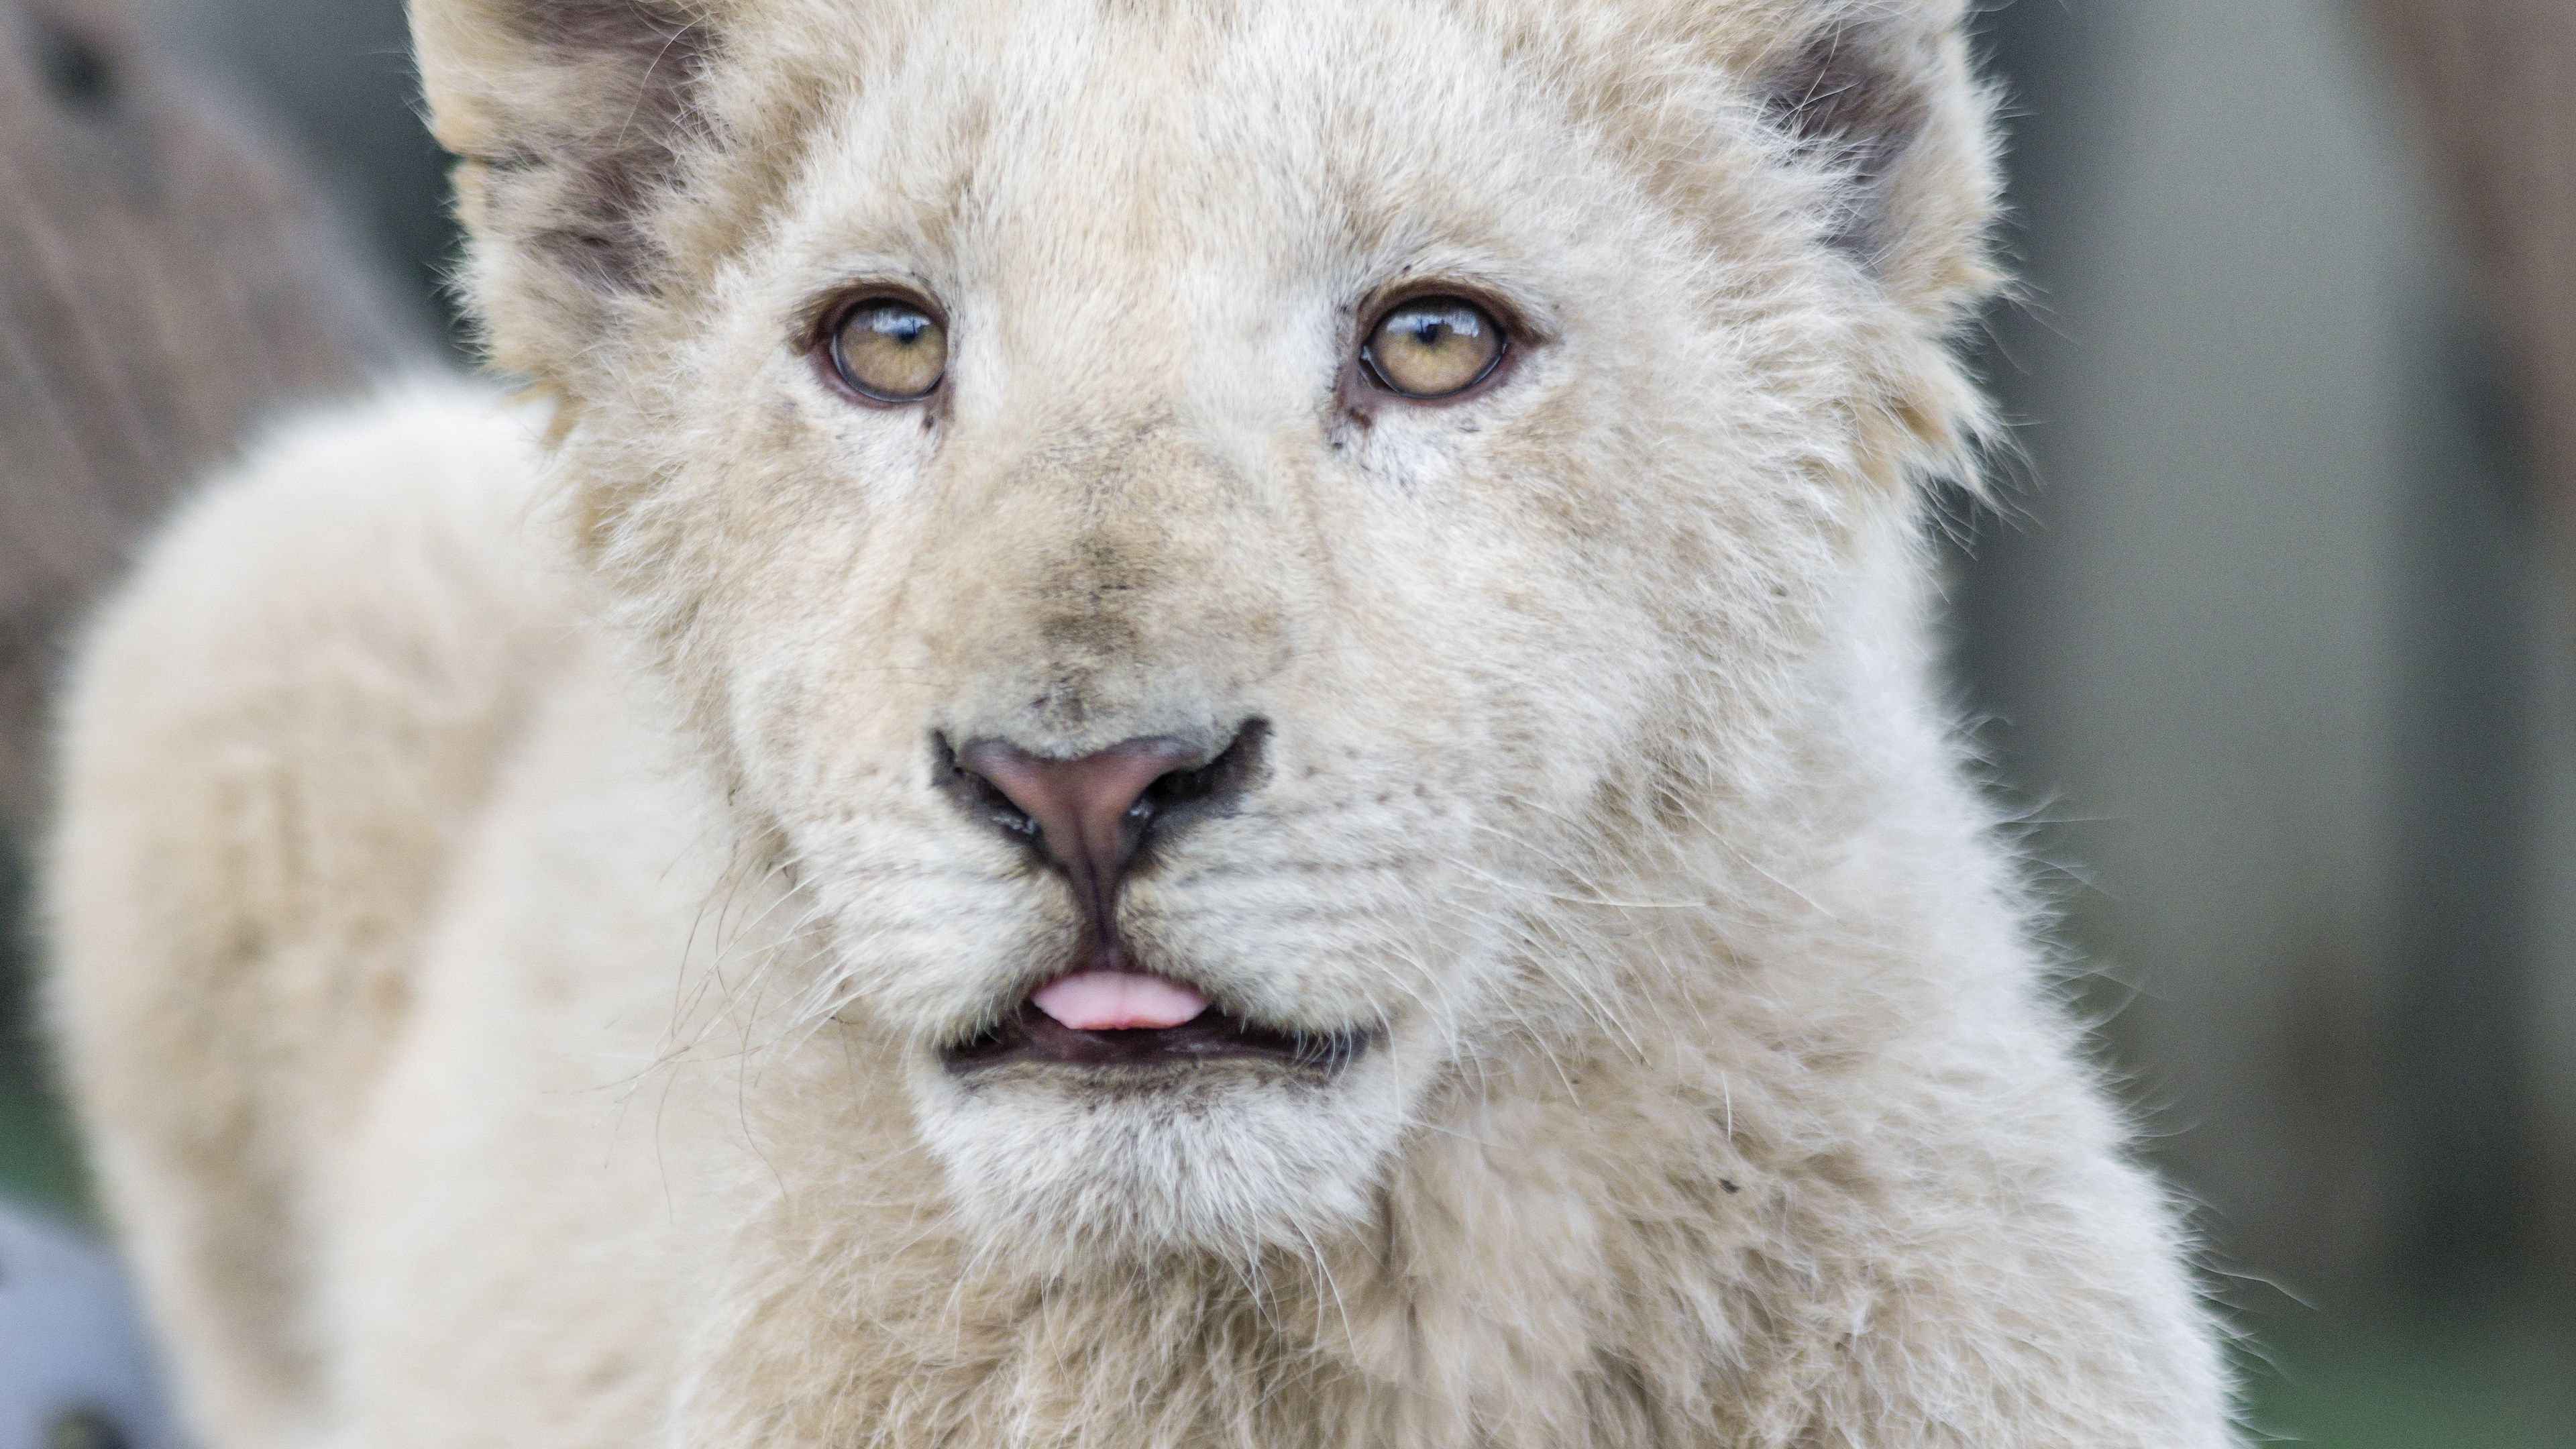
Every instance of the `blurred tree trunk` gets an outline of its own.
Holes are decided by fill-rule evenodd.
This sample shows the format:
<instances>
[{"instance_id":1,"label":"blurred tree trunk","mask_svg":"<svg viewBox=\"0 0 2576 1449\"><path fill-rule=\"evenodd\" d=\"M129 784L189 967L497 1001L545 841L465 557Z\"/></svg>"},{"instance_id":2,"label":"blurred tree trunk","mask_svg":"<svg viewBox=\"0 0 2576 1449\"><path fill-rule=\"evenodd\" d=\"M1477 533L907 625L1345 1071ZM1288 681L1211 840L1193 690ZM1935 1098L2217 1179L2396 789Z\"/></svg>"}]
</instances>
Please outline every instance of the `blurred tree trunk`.
<instances>
[{"instance_id":1,"label":"blurred tree trunk","mask_svg":"<svg viewBox=\"0 0 2576 1449\"><path fill-rule=\"evenodd\" d=\"M0 837L23 832L38 811L44 698L68 622L124 561L137 530L158 515L181 483L226 457L250 425L282 405L349 390L412 354L416 343L326 207L272 143L150 52L123 0L0 0Z\"/></svg>"},{"instance_id":2,"label":"blurred tree trunk","mask_svg":"<svg viewBox=\"0 0 2576 1449\"><path fill-rule=\"evenodd\" d=\"M2364 0L2387 58L2430 142L2436 182L2447 194L2506 364L2534 487L2561 559L2576 559L2576 78L2576 4L2565 0Z\"/></svg>"},{"instance_id":3,"label":"blurred tree trunk","mask_svg":"<svg viewBox=\"0 0 2576 1449\"><path fill-rule=\"evenodd\" d=\"M2456 547L2481 510L2476 501L2445 497L2409 534L2423 561L2410 617L2420 637L2413 779L2411 992L2401 1006L2417 1071L2412 1107L2419 1253L2433 1275L2526 1282L2534 1258L2576 1284L2576 1099L2547 1089L2576 1063L2570 1020L2538 1009L2555 991L2546 978L2567 970L2566 935L2542 895L2562 888L2569 836L2549 823L2550 770L2567 766L2563 646L2576 624L2551 598L2548 564L2564 579L2576 564L2576 83L2576 4L2565 0L2364 0L2388 66L2413 114L2472 274L2502 376L2489 388L2512 412L2494 431L2511 435L2529 506L2496 509L2483 547ZM2512 535L2537 526L2536 549Z\"/></svg>"}]
</instances>

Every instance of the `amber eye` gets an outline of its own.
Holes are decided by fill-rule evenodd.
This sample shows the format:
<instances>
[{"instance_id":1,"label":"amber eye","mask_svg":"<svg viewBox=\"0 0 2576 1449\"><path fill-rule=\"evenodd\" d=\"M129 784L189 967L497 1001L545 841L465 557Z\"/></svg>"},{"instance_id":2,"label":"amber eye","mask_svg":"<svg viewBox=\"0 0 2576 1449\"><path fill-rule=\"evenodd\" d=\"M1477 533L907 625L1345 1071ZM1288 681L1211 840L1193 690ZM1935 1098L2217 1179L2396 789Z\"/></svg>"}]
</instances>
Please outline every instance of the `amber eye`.
<instances>
[{"instance_id":1,"label":"amber eye","mask_svg":"<svg viewBox=\"0 0 2576 1449\"><path fill-rule=\"evenodd\" d=\"M1362 350L1362 363L1372 380L1388 391L1416 399L1438 399L1465 391L1489 375L1504 355L1506 343L1502 328L1485 309L1458 297L1434 296L1405 301L1389 311L1377 322Z\"/></svg>"},{"instance_id":2,"label":"amber eye","mask_svg":"<svg viewBox=\"0 0 2576 1449\"><path fill-rule=\"evenodd\" d=\"M943 324L918 305L898 298L871 298L860 301L842 314L828 342L830 362L840 379L855 392L879 402L902 403L924 399L940 385L947 362L947 343Z\"/></svg>"}]
</instances>

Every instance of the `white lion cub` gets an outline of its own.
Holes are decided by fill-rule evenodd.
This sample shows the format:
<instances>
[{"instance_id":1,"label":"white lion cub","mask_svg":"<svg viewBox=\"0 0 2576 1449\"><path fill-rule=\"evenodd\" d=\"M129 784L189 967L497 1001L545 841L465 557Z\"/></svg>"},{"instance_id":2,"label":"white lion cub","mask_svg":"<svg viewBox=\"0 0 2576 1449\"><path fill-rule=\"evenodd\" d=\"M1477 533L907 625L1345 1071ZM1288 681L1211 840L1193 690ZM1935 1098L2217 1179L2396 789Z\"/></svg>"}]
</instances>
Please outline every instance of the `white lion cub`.
<instances>
[{"instance_id":1,"label":"white lion cub","mask_svg":"<svg viewBox=\"0 0 2576 1449\"><path fill-rule=\"evenodd\" d=\"M2196 1449L2231 1444L2226 1380L2178 1228L2050 998L2029 909L1937 701L1920 489L1963 470L1984 415L1947 343L1991 289L1992 138L1950 0L414 0L427 88L473 235L470 291L496 361L549 396L545 415L448 384L288 432L175 526L87 646L67 718L64 816L50 871L61 1031L111 1207L137 1258L195 1425L213 1449L682 1445L694 1449L1555 1449L1696 1446Z\"/></svg>"}]
</instances>

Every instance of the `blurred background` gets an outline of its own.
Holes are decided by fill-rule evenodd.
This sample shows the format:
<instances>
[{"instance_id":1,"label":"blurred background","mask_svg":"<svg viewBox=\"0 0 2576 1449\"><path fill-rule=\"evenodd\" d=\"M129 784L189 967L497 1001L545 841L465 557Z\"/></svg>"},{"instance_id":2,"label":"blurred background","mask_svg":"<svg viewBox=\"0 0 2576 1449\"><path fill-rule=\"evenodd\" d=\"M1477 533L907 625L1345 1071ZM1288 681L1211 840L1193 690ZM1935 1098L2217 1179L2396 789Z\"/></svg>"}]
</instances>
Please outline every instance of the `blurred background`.
<instances>
[{"instance_id":1,"label":"blurred background","mask_svg":"<svg viewBox=\"0 0 2576 1449\"><path fill-rule=\"evenodd\" d=\"M2200 1204L2215 1289L2241 1324L2256 1427L2333 1449L2576 1449L2576 5L2562 0L2018 0L1979 17L1993 72L2011 97L2012 253L2024 286L1977 338L1985 371L2019 430L2003 509L1949 509L1958 700L2062 910L2075 990L2163 1168ZM0 860L8 985L0 1025L0 1194L80 1220L81 1175L28 1023L24 848L43 811L37 725L64 628L185 476L225 455L262 413L408 365L462 365L437 278L455 243L440 209L441 162L420 130L397 0L0 0Z\"/></svg>"}]
</instances>

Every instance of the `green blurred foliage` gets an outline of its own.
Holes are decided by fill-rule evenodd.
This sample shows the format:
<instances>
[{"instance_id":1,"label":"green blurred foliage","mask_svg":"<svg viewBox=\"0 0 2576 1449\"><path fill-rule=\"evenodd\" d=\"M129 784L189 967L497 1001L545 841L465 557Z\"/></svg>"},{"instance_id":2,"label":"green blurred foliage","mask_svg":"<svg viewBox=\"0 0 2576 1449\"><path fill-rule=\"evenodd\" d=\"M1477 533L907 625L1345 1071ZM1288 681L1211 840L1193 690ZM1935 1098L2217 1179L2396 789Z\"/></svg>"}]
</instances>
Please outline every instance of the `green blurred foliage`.
<instances>
[{"instance_id":1,"label":"green blurred foliage","mask_svg":"<svg viewBox=\"0 0 2576 1449\"><path fill-rule=\"evenodd\" d=\"M2523 1306L2506 1304L2475 1314L2345 1316L2344 1322L2284 1326L2253 1350L2245 1364L2249 1424L2265 1439L2326 1449L2576 1449L2576 1323L2554 1322Z\"/></svg>"},{"instance_id":2,"label":"green blurred foliage","mask_svg":"<svg viewBox=\"0 0 2576 1449\"><path fill-rule=\"evenodd\" d=\"M57 1100L14 1057L0 1072L0 1197L36 1204L66 1215L85 1216L86 1192L68 1124Z\"/></svg>"},{"instance_id":3,"label":"green blurred foliage","mask_svg":"<svg viewBox=\"0 0 2576 1449\"><path fill-rule=\"evenodd\" d=\"M26 873L6 841L0 841L0 1197L43 1205L58 1212L86 1216L87 1195L68 1118L52 1085L34 1006L35 955L28 930Z\"/></svg>"}]
</instances>

